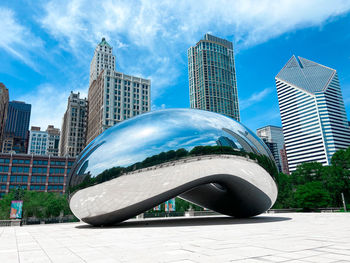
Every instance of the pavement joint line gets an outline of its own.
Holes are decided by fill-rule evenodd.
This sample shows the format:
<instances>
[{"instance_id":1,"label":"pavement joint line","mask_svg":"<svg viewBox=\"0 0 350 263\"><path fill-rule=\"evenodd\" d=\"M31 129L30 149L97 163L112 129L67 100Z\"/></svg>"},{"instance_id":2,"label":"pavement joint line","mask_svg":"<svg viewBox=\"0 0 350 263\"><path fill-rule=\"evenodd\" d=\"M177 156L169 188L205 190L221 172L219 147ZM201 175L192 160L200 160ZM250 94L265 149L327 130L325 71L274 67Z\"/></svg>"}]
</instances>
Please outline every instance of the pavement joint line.
<instances>
[{"instance_id":1,"label":"pavement joint line","mask_svg":"<svg viewBox=\"0 0 350 263\"><path fill-rule=\"evenodd\" d=\"M16 244L17 252L17 256L18 262L20 262L20 258L19 253L20 253L18 245L18 239L16 231L16 227L14 228L15 236Z\"/></svg>"}]
</instances>

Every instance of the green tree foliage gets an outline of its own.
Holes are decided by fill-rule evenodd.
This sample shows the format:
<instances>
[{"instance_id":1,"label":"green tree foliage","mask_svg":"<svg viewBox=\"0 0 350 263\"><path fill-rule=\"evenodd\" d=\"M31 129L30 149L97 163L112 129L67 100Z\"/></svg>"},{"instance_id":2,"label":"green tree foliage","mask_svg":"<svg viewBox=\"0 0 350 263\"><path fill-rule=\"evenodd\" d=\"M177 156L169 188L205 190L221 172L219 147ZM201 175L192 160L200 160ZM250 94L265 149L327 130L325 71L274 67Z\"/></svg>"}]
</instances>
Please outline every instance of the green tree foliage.
<instances>
[{"instance_id":1,"label":"green tree foliage","mask_svg":"<svg viewBox=\"0 0 350 263\"><path fill-rule=\"evenodd\" d=\"M298 185L307 183L308 182L318 181L321 180L323 168L324 168L321 163L314 162L310 162L308 163L304 163L298 166L295 172L294 171L291 178L294 185Z\"/></svg>"},{"instance_id":2,"label":"green tree foliage","mask_svg":"<svg viewBox=\"0 0 350 263\"><path fill-rule=\"evenodd\" d=\"M279 190L279 196L273 208L284 208L297 207L302 204L300 203L301 198L300 189L306 192L305 188L299 188L310 183L317 182L317 187L322 186L324 196L329 196L329 200L326 198L328 206L342 207L341 193L344 193L347 204L350 202L350 147L345 150L339 150L333 155L330 166L323 166L319 163L314 162L304 163L298 166L295 172L290 175L279 174L276 178L276 182ZM313 207L309 204L307 209L314 209L318 207L325 206L323 202L316 202Z\"/></svg>"},{"instance_id":3,"label":"green tree foliage","mask_svg":"<svg viewBox=\"0 0 350 263\"><path fill-rule=\"evenodd\" d=\"M279 173L276 177L276 183L278 186L278 197L274 206L274 208L280 209L283 208L291 208L293 203L293 196L292 198L293 192L293 187L291 181L290 176L283 173Z\"/></svg>"},{"instance_id":4,"label":"green tree foliage","mask_svg":"<svg viewBox=\"0 0 350 263\"><path fill-rule=\"evenodd\" d=\"M175 199L176 211L180 212L184 212L189 210L191 208L196 211L202 211L203 209L203 208L187 201L177 197Z\"/></svg>"},{"instance_id":5,"label":"green tree foliage","mask_svg":"<svg viewBox=\"0 0 350 263\"><path fill-rule=\"evenodd\" d=\"M315 182L308 182L304 184L298 186L296 191L294 195L297 207L301 208L305 211L311 211L321 207L327 207L331 202L331 198L329 193L324 187L322 183L318 181L313 181Z\"/></svg>"},{"instance_id":6,"label":"green tree foliage","mask_svg":"<svg viewBox=\"0 0 350 263\"><path fill-rule=\"evenodd\" d=\"M18 190L14 190L4 196L2 200L0 200L0 219L9 219L11 200L23 200L23 212L22 217L25 218L31 217L42 218L58 217L62 212L64 216L65 215L72 214L69 208L68 202L66 197L57 193L38 192L32 191ZM20 194L17 193L20 192Z\"/></svg>"}]
</instances>

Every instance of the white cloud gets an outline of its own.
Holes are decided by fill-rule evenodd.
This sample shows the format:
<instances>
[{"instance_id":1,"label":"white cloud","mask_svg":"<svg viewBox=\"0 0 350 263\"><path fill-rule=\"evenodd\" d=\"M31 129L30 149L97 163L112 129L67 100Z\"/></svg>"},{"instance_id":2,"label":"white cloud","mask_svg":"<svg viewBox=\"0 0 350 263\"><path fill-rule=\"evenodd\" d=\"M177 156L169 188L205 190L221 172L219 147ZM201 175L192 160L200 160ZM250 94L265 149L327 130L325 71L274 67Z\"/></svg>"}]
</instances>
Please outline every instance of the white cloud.
<instances>
[{"instance_id":1,"label":"white cloud","mask_svg":"<svg viewBox=\"0 0 350 263\"><path fill-rule=\"evenodd\" d=\"M302 28L314 26L321 26L331 18L350 11L350 2L346 0L284 0L280 1L268 0L243 0L231 1L223 0L213 1L209 0L201 1L175 1L169 0L157 1L107 0L103 1L73 0L61 1L51 1L44 5L44 14L39 18L39 22L45 30L60 42L61 48L71 51L81 58L91 58L92 54L91 50L104 35L117 51L117 62L122 62L122 69L126 69L128 74L135 73L152 78L154 85L152 95L154 99L177 78L179 64L186 68L187 63L181 54L185 53L189 46L195 44L204 33L211 32L234 41L236 45L236 50L258 44L285 33Z\"/></svg>"},{"instance_id":2,"label":"white cloud","mask_svg":"<svg viewBox=\"0 0 350 263\"><path fill-rule=\"evenodd\" d=\"M10 54L29 66L35 70L38 71L37 65L33 61L31 57L30 53L43 46L43 43L40 38L37 37L31 33L30 29L26 27L18 22L13 11L7 8L0 7L0 47Z\"/></svg>"},{"instance_id":3,"label":"white cloud","mask_svg":"<svg viewBox=\"0 0 350 263\"><path fill-rule=\"evenodd\" d=\"M102 3L83 0L74 0L70 1L50 1L45 7L46 13L41 22L56 37L65 39L73 46L83 39L93 43L104 34L125 34L133 42L141 46L148 46L153 47L154 41L160 41L161 37L170 42L176 39L191 43L197 40L192 38L209 31L214 33L218 31L228 35L233 35L245 44L255 44L297 28L318 25L331 17L347 12L350 8L350 3L346 0L335 0L331 1L325 0L284 0L280 1L266 0L247 0L229 1L223 0L213 1L207 0L200 3L196 1L173 1L169 0L157 1L139 1L107 0Z\"/></svg>"},{"instance_id":4,"label":"white cloud","mask_svg":"<svg viewBox=\"0 0 350 263\"><path fill-rule=\"evenodd\" d=\"M48 125L52 124L56 127L61 129L62 119L67 106L67 101L70 91L63 91L61 87L59 88L55 87L50 84L45 84L38 86L36 90L31 91L31 92L20 97L18 99L26 102L32 105L31 114L30 126L38 126L42 128L42 129L46 129ZM85 94L82 94L84 98Z\"/></svg>"},{"instance_id":5,"label":"white cloud","mask_svg":"<svg viewBox=\"0 0 350 263\"><path fill-rule=\"evenodd\" d=\"M159 106L153 103L152 102L151 111L152 111L164 109L166 109L166 104L162 104Z\"/></svg>"},{"instance_id":6,"label":"white cloud","mask_svg":"<svg viewBox=\"0 0 350 263\"><path fill-rule=\"evenodd\" d=\"M265 89L257 93L253 93L249 98L245 99L243 99L239 100L239 106L240 110L243 110L258 102L262 101L264 98L272 92L272 88L265 88Z\"/></svg>"}]
</instances>

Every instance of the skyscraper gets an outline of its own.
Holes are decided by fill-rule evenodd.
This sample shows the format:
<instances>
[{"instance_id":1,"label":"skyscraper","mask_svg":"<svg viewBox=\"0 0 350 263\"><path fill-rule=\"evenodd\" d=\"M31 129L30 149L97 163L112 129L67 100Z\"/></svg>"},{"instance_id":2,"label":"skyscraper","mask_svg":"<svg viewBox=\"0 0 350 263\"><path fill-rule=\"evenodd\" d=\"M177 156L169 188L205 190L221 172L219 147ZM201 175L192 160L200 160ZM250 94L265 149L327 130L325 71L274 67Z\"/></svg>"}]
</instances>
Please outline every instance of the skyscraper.
<instances>
[{"instance_id":1,"label":"skyscraper","mask_svg":"<svg viewBox=\"0 0 350 263\"><path fill-rule=\"evenodd\" d=\"M90 65L90 77L89 86L91 85L93 80L96 80L100 73L105 69L114 70L115 68L115 57L112 52L113 51L113 47L112 47L106 42L105 38L102 38L102 41L97 45L95 49L93 58Z\"/></svg>"},{"instance_id":2,"label":"skyscraper","mask_svg":"<svg viewBox=\"0 0 350 263\"><path fill-rule=\"evenodd\" d=\"M8 107L7 118L6 122L5 131L5 138L3 146L3 152L5 153L13 151L17 153L27 153L28 132L30 119L31 109L31 105L24 102L18 101L10 101Z\"/></svg>"},{"instance_id":3,"label":"skyscraper","mask_svg":"<svg viewBox=\"0 0 350 263\"><path fill-rule=\"evenodd\" d=\"M220 113L233 118L239 121L240 119L237 90L234 57L233 46L232 42L213 36L209 34L205 34L204 38L201 40L194 46L188 49L188 67L190 98L190 107Z\"/></svg>"},{"instance_id":4,"label":"skyscraper","mask_svg":"<svg viewBox=\"0 0 350 263\"><path fill-rule=\"evenodd\" d=\"M80 98L80 93L75 93L71 92L70 96L68 98L67 108L63 118L59 148L59 156L67 156L74 157L78 156L85 146L86 140L87 123L88 105L87 99L85 97L84 99Z\"/></svg>"},{"instance_id":5,"label":"skyscraper","mask_svg":"<svg viewBox=\"0 0 350 263\"><path fill-rule=\"evenodd\" d=\"M0 82L0 151L1 149L3 144L3 140L5 135L5 127L6 123L8 106L9 100L9 94L8 90L3 83Z\"/></svg>"},{"instance_id":6,"label":"skyscraper","mask_svg":"<svg viewBox=\"0 0 350 263\"><path fill-rule=\"evenodd\" d=\"M291 58L275 78L286 149L287 158L290 172L292 172L296 169L297 165L306 162L319 162L325 165L329 165L332 156L337 150L347 148L350 144L350 132L345 110L342 94L336 70L327 67L303 58L292 56Z\"/></svg>"},{"instance_id":7,"label":"skyscraper","mask_svg":"<svg viewBox=\"0 0 350 263\"><path fill-rule=\"evenodd\" d=\"M88 95L89 106L88 117L87 140L86 144L90 143L93 139L105 130L119 122L142 113L150 111L150 96L151 82L150 80L124 74L109 68L110 65L106 65L100 72L96 80L92 78L92 82L90 85ZM96 52L100 47L102 42L96 47L95 54L93 60L98 61L98 53ZM111 48L108 43L103 40L102 51L105 46ZM90 76L95 76L97 73L95 66L91 69L96 73L90 73Z\"/></svg>"},{"instance_id":8,"label":"skyscraper","mask_svg":"<svg viewBox=\"0 0 350 263\"><path fill-rule=\"evenodd\" d=\"M277 166L279 171L282 172L282 158L280 152L283 148L284 142L283 132L281 127L274 126L270 125L257 129L257 134L265 143L269 148L274 157Z\"/></svg>"}]
</instances>

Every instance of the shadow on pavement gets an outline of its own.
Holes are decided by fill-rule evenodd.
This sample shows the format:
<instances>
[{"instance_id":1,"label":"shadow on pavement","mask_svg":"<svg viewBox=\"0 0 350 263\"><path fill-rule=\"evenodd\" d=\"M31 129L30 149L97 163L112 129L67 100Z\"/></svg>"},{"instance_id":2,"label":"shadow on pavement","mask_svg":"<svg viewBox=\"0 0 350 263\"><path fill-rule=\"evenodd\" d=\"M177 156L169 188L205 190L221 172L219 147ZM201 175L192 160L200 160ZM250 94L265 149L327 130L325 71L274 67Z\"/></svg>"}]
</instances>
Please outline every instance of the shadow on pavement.
<instances>
[{"instance_id":1,"label":"shadow on pavement","mask_svg":"<svg viewBox=\"0 0 350 263\"><path fill-rule=\"evenodd\" d=\"M75 227L78 228L84 229L89 228L134 228L141 227L139 228L152 227L179 227L188 226L223 225L246 224L269 223L290 220L292 219L288 217L268 216L258 216L250 218L236 218L225 216L212 216L210 217L195 217L183 218L185 217L177 218L168 218L146 219L133 219L111 226L96 227L89 225L80 225Z\"/></svg>"}]
</instances>

